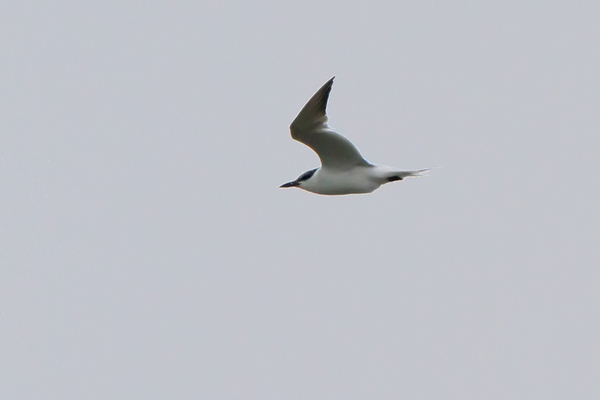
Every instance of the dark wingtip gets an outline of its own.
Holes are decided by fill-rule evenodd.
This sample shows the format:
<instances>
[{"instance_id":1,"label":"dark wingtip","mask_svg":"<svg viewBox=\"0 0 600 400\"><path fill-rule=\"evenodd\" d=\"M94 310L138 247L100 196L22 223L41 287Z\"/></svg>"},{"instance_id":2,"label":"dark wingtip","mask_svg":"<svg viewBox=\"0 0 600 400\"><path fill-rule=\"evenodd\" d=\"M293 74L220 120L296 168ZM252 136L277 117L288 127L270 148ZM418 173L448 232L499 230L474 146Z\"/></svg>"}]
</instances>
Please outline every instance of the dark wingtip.
<instances>
[{"instance_id":1,"label":"dark wingtip","mask_svg":"<svg viewBox=\"0 0 600 400\"><path fill-rule=\"evenodd\" d=\"M303 125L316 123L317 122L327 122L326 109L328 100L332 87L335 76L334 76L324 84L317 91L309 100L302 109L290 126L292 133L292 138L297 139L294 133L294 129L300 129ZM305 119L309 118L309 120Z\"/></svg>"},{"instance_id":2,"label":"dark wingtip","mask_svg":"<svg viewBox=\"0 0 600 400\"><path fill-rule=\"evenodd\" d=\"M318 99L318 106L320 110L324 113L325 113L326 108L330 92L331 92L332 87L335 76L334 76L324 84L315 95L315 98Z\"/></svg>"}]
</instances>

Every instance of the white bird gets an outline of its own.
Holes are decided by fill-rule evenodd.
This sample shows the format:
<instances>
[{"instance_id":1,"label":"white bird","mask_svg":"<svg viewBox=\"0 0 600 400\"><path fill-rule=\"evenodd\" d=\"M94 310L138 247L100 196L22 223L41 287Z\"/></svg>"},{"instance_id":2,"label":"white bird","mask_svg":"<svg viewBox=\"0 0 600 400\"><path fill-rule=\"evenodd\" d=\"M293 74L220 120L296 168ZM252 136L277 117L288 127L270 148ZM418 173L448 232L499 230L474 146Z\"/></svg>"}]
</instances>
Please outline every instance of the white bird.
<instances>
[{"instance_id":1,"label":"white bird","mask_svg":"<svg viewBox=\"0 0 600 400\"><path fill-rule=\"evenodd\" d=\"M318 90L306 104L291 124L290 129L292 138L306 145L316 152L321 162L321 167L306 171L295 180L281 185L280 188L297 187L313 193L324 195L340 195L366 193L372 192L385 183L401 180L406 177L422 175L427 169L412 171L402 171L391 167L372 164L365 160L352 142L344 136L334 131L327 123L326 106L333 82L334 76Z\"/></svg>"}]
</instances>

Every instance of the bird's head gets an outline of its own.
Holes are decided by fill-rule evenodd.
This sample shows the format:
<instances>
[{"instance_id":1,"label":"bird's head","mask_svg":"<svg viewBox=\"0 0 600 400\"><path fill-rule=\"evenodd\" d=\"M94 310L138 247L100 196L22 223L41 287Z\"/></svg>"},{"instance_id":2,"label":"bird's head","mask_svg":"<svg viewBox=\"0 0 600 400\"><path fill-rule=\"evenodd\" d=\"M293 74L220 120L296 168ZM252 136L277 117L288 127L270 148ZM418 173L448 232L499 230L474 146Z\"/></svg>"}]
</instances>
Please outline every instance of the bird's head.
<instances>
[{"instance_id":1,"label":"bird's head","mask_svg":"<svg viewBox=\"0 0 600 400\"><path fill-rule=\"evenodd\" d=\"M317 170L319 168L317 168L305 172L299 176L296 180L286 183L280 186L280 188L301 187L302 187L302 183L306 181L312 177Z\"/></svg>"}]
</instances>

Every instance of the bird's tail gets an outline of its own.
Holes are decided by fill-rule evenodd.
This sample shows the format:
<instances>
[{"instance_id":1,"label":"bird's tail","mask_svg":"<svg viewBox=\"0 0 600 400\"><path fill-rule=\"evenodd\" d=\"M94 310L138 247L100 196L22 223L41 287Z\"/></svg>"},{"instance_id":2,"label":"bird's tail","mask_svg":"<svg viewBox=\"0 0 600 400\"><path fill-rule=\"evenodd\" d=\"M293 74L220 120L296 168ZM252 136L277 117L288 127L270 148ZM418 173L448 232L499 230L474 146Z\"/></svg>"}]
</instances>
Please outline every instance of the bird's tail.
<instances>
[{"instance_id":1,"label":"bird's tail","mask_svg":"<svg viewBox=\"0 0 600 400\"><path fill-rule=\"evenodd\" d=\"M407 171L391 171L386 173L385 178L387 182L391 182L401 180L407 177L411 177L422 176L427 175L427 172L431 170L429 169L421 169L423 170Z\"/></svg>"},{"instance_id":2,"label":"bird's tail","mask_svg":"<svg viewBox=\"0 0 600 400\"><path fill-rule=\"evenodd\" d=\"M403 171L400 173L404 175L403 177L422 176L426 176L430 170L431 169L420 169L422 170L408 171Z\"/></svg>"}]
</instances>

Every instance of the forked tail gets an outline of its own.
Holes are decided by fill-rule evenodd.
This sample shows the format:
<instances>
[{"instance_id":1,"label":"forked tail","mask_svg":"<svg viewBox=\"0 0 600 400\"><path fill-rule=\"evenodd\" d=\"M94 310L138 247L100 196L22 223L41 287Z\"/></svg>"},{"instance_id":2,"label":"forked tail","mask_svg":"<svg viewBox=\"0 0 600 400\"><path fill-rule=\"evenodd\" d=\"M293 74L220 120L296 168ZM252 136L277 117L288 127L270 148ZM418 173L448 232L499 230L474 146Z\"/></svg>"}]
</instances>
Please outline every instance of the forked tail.
<instances>
[{"instance_id":1,"label":"forked tail","mask_svg":"<svg viewBox=\"0 0 600 400\"><path fill-rule=\"evenodd\" d=\"M422 176L426 175L427 173L430 169L421 169L423 170L407 171L394 171L387 174L386 178L388 182L391 182L401 180L407 177L411 177Z\"/></svg>"}]
</instances>

